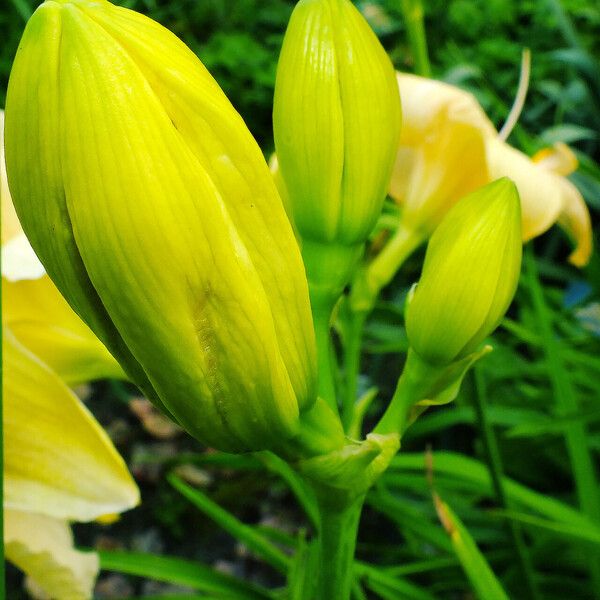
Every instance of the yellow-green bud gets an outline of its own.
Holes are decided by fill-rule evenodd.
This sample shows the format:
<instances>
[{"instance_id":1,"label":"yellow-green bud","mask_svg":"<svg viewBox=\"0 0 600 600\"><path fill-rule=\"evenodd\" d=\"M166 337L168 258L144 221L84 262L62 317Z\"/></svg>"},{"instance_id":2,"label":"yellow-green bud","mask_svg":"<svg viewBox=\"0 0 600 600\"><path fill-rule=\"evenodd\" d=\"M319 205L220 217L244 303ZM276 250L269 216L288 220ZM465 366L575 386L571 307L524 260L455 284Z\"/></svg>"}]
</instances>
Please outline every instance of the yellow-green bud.
<instances>
[{"instance_id":1,"label":"yellow-green bud","mask_svg":"<svg viewBox=\"0 0 600 600\"><path fill-rule=\"evenodd\" d=\"M6 106L6 161L13 200L24 229L46 269L69 302L144 389L150 389L188 431L207 444L230 451L270 448L297 433L299 413L312 405L316 397L316 360L307 286L298 246L262 153L241 118L195 55L170 32L146 17L101 0L46 1L37 10L27 25L12 71Z\"/></svg>"},{"instance_id":2,"label":"yellow-green bud","mask_svg":"<svg viewBox=\"0 0 600 600\"><path fill-rule=\"evenodd\" d=\"M462 358L474 351L498 325L513 298L519 278L522 251L520 205L516 187L509 179L503 178L481 188L463 199L449 211L430 239L421 278L408 304L406 315L407 332L410 344L417 354L430 364L443 365Z\"/></svg>"},{"instance_id":3,"label":"yellow-green bud","mask_svg":"<svg viewBox=\"0 0 600 600\"><path fill-rule=\"evenodd\" d=\"M278 66L274 102L274 137L279 164L289 197L288 209L304 245L311 245L305 259L310 283L314 267L323 271L318 246L335 246L329 275L334 278L344 271L340 258L346 251L350 263L354 263L381 210L391 175L400 131L401 112L399 93L392 64L377 38L363 17L349 0L300 0L295 8L287 29Z\"/></svg>"}]
</instances>

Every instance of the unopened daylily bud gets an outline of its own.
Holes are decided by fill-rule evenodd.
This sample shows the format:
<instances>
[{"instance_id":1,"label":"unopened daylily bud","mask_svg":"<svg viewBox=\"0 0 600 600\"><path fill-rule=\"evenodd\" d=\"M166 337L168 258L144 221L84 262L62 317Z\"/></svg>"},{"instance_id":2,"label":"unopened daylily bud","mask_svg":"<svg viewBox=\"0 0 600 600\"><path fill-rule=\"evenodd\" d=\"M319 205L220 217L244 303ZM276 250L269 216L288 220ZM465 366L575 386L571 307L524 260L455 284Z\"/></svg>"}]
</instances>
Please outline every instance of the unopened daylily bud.
<instances>
[{"instance_id":1,"label":"unopened daylily bud","mask_svg":"<svg viewBox=\"0 0 600 600\"><path fill-rule=\"evenodd\" d=\"M315 352L306 280L298 246L262 153L242 120L203 65L181 41L151 19L101 0L48 1L41 5L29 21L13 66L6 105L6 156L10 188L21 223L42 263L65 297L143 388L151 391L189 432L208 445L228 450L269 449L297 434L299 413L315 403Z\"/></svg>"},{"instance_id":2,"label":"unopened daylily bud","mask_svg":"<svg viewBox=\"0 0 600 600\"><path fill-rule=\"evenodd\" d=\"M296 6L287 29L278 66L274 104L274 137L279 164L289 197L288 209L302 240L303 253L311 285L330 279L344 280L351 271L365 241L379 216L389 183L399 136L401 115L399 94L392 64L367 22L349 0L301 0Z\"/></svg>"},{"instance_id":3,"label":"unopened daylily bud","mask_svg":"<svg viewBox=\"0 0 600 600\"><path fill-rule=\"evenodd\" d=\"M421 278L407 307L406 324L410 345L421 358L431 364L444 365L463 358L474 351L498 325L513 298L518 281L522 254L520 207L516 186L509 179L504 178L491 183L461 200L449 212L430 239Z\"/></svg>"}]
</instances>

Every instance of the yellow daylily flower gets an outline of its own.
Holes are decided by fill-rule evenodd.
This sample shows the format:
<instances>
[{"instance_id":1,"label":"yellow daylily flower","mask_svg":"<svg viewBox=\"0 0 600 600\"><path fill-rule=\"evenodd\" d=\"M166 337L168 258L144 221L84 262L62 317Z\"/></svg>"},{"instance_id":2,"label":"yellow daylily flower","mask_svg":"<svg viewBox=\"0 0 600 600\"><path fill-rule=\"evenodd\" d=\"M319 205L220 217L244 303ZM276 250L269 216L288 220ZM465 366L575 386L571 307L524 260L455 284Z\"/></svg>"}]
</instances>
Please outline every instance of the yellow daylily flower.
<instances>
[{"instance_id":1,"label":"yellow daylily flower","mask_svg":"<svg viewBox=\"0 0 600 600\"><path fill-rule=\"evenodd\" d=\"M6 104L6 151L8 176L15 207L28 238L57 287L135 381L158 406L165 406L183 427L203 443L221 449L242 451L271 448L299 435L300 415L316 403L316 353L307 284L299 248L261 151L243 121L201 62L176 36L149 18L105 1L44 1L28 22L11 71Z\"/></svg>"},{"instance_id":2,"label":"yellow daylily flower","mask_svg":"<svg viewBox=\"0 0 600 600\"><path fill-rule=\"evenodd\" d=\"M44 270L23 232L10 197L5 168L3 129L4 113L0 110L0 188L2 231L2 322L10 327L16 338L55 371L66 382L72 384L105 377L125 378L124 372L105 347L69 306Z\"/></svg>"},{"instance_id":3,"label":"yellow daylily flower","mask_svg":"<svg viewBox=\"0 0 600 600\"><path fill-rule=\"evenodd\" d=\"M125 464L105 432L81 402L51 369L17 340L11 329L4 324L3 335L4 519L6 557L32 579L35 586L56 600L76 600L90 598L98 568L97 555L74 550L69 521L88 521L131 508L139 503L139 492Z\"/></svg>"},{"instance_id":4,"label":"yellow daylily flower","mask_svg":"<svg viewBox=\"0 0 600 600\"><path fill-rule=\"evenodd\" d=\"M392 64L381 44L362 15L349 0L302 0L296 4L287 28L278 65L273 108L274 139L282 177L286 185L290 215L301 237L304 260L311 285L327 287L335 278L343 288L381 211L392 170L394 153L400 129L401 107Z\"/></svg>"},{"instance_id":5,"label":"yellow daylily flower","mask_svg":"<svg viewBox=\"0 0 600 600\"><path fill-rule=\"evenodd\" d=\"M403 206L403 227L422 232L423 237L428 237L452 205L462 197L488 182L506 175L515 181L521 198L523 240L528 240L544 232L555 222L565 229L577 246L569 261L578 266L586 265L592 250L592 238L589 214L580 193L565 177L578 166L573 153L561 146L557 149L544 151L532 160L499 138L496 130L472 94L445 83L409 74L398 73L397 78L402 100L404 119L395 169L389 194Z\"/></svg>"}]
</instances>

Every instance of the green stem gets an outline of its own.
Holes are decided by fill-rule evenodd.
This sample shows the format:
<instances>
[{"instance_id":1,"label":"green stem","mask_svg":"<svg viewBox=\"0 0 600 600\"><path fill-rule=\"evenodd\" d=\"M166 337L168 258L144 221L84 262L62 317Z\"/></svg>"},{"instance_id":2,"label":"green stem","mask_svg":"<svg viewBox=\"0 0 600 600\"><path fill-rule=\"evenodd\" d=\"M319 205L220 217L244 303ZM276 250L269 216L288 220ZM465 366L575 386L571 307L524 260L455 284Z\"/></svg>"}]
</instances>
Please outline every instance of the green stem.
<instances>
[{"instance_id":1,"label":"green stem","mask_svg":"<svg viewBox=\"0 0 600 600\"><path fill-rule=\"evenodd\" d=\"M368 313L364 312L350 312L349 321L347 325L347 336L345 340L344 351L344 364L346 384L343 397L342 416L342 420L345 430L347 431L354 419L355 408L358 386L358 378L360 369L361 349L362 339L365 321Z\"/></svg>"},{"instance_id":2,"label":"green stem","mask_svg":"<svg viewBox=\"0 0 600 600\"><path fill-rule=\"evenodd\" d=\"M401 0L401 8L406 26L410 45L415 65L415 72L419 75L426 77L431 77L431 69L429 60L424 22L424 15L423 6L421 0Z\"/></svg>"},{"instance_id":3,"label":"green stem","mask_svg":"<svg viewBox=\"0 0 600 600\"><path fill-rule=\"evenodd\" d=\"M359 523L364 501L364 495L342 504L337 501L339 497L335 490L328 491L320 490L316 493L320 518L317 545L317 559L314 567L319 571L315 575L316 583L315 600L349 600L353 581L353 564Z\"/></svg>"},{"instance_id":4,"label":"green stem","mask_svg":"<svg viewBox=\"0 0 600 600\"><path fill-rule=\"evenodd\" d=\"M414 355L410 350L407 358L407 362L400 377L394 394L384 414L374 429L374 433L383 434L397 432L401 434L405 428L409 410L412 405L419 399L421 387L419 377L415 378L413 369L409 367L409 362Z\"/></svg>"},{"instance_id":5,"label":"green stem","mask_svg":"<svg viewBox=\"0 0 600 600\"><path fill-rule=\"evenodd\" d=\"M318 387L319 395L337 415L338 411L335 388L334 373L335 361L332 354L333 350L331 343L330 327L331 307L320 305L313 308L313 317L317 349L318 371Z\"/></svg>"},{"instance_id":6,"label":"green stem","mask_svg":"<svg viewBox=\"0 0 600 600\"><path fill-rule=\"evenodd\" d=\"M540 333L551 385L558 415L576 414L579 408L576 393L563 359L561 344L554 331L551 314L546 302L537 271L537 266L531 248L527 248L525 254L525 278L531 297L537 323L537 328ZM578 501L582 511L595 521L600 523L600 490L595 473L595 466L587 442L586 426L580 422L565 423L565 440L574 477ZM589 552L589 567L596 598L600 596L600 558L598 552Z\"/></svg>"},{"instance_id":7,"label":"green stem","mask_svg":"<svg viewBox=\"0 0 600 600\"><path fill-rule=\"evenodd\" d=\"M403 227L399 226L378 255L365 267L358 272L353 282L350 298L350 315L344 349L344 365L346 376L346 382L342 415L344 425L347 430L352 421L357 393L357 384L360 371L360 355L365 322L369 314L373 308L382 288L387 285L412 253L419 247L423 240L423 236Z\"/></svg>"},{"instance_id":8,"label":"green stem","mask_svg":"<svg viewBox=\"0 0 600 600\"><path fill-rule=\"evenodd\" d=\"M503 465L495 433L492 426L487 417L485 402L486 393L484 376L480 368L475 367L474 371L475 385L474 404L480 433L484 443L490 475L498 503L503 509L510 510L510 505L503 484ZM522 577L527 587L530 598L534 600L540 600L540 595L535 582L535 577L533 568L524 538L521 526L513 520L507 520L509 531L520 566Z\"/></svg>"}]
</instances>

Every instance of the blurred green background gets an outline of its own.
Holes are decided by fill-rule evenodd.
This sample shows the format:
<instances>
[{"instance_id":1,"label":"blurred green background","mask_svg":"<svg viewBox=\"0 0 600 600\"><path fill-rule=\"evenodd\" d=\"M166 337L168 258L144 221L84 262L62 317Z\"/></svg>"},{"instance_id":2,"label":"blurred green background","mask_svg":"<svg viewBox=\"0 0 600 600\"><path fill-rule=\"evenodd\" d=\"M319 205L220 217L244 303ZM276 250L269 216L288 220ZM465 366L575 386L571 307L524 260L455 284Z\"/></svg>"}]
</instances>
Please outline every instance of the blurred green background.
<instances>
[{"instance_id":1,"label":"blurred green background","mask_svg":"<svg viewBox=\"0 0 600 600\"><path fill-rule=\"evenodd\" d=\"M481 363L453 405L428 411L408 433L400 458L370 497L361 528L358 557L377 564L394 580L371 573L361 578L366 598L462 599L475 597L436 516L423 470L423 454L427 445L433 449L437 488L459 515L512 598L581 599L600 598L600 537L589 522L600 528L600 507L592 504L598 496L598 459L600 452L600 261L597 254L582 272L566 264L570 244L556 227L528 247L521 284L513 307L494 339L495 351ZM559 140L573 146L581 169L571 177L585 196L597 226L600 213L600 5L596 0L429 0L423 3L432 76L473 91L498 128L505 120L516 92L522 48L533 51L530 90L521 119L509 139L528 154ZM126 457L142 488L144 504L111 527L77 526L80 543L102 548L126 548L198 558L231 573L265 583L282 583L247 552L205 518L164 481L164 471L175 464L195 465L186 477L245 522L295 533L305 523L288 490L274 476L255 476L261 465L241 460L212 465L189 439L176 435L166 441L146 426L131 407L132 389L107 382L95 386L88 401ZM130 0L120 4L151 15L178 35L199 55L241 113L267 155L272 149L271 111L276 63L285 28L294 3L286 0ZM390 398L406 348L402 312L406 289L418 276L422 254L415 255L387 291L368 324L362 390L377 384L381 398ZM414 63L401 7L411 0L381 0L357 3L385 45L398 69L412 71ZM4 0L0 13L0 103L3 107L10 66L25 22L36 3L25 0ZM182 590L126 575L103 575L97 596L115 598L171 593ZM19 576L11 570L11 599L22 596ZM523 580L523 563L534 581L533 594ZM520 485L501 479L501 470Z\"/></svg>"}]
</instances>

